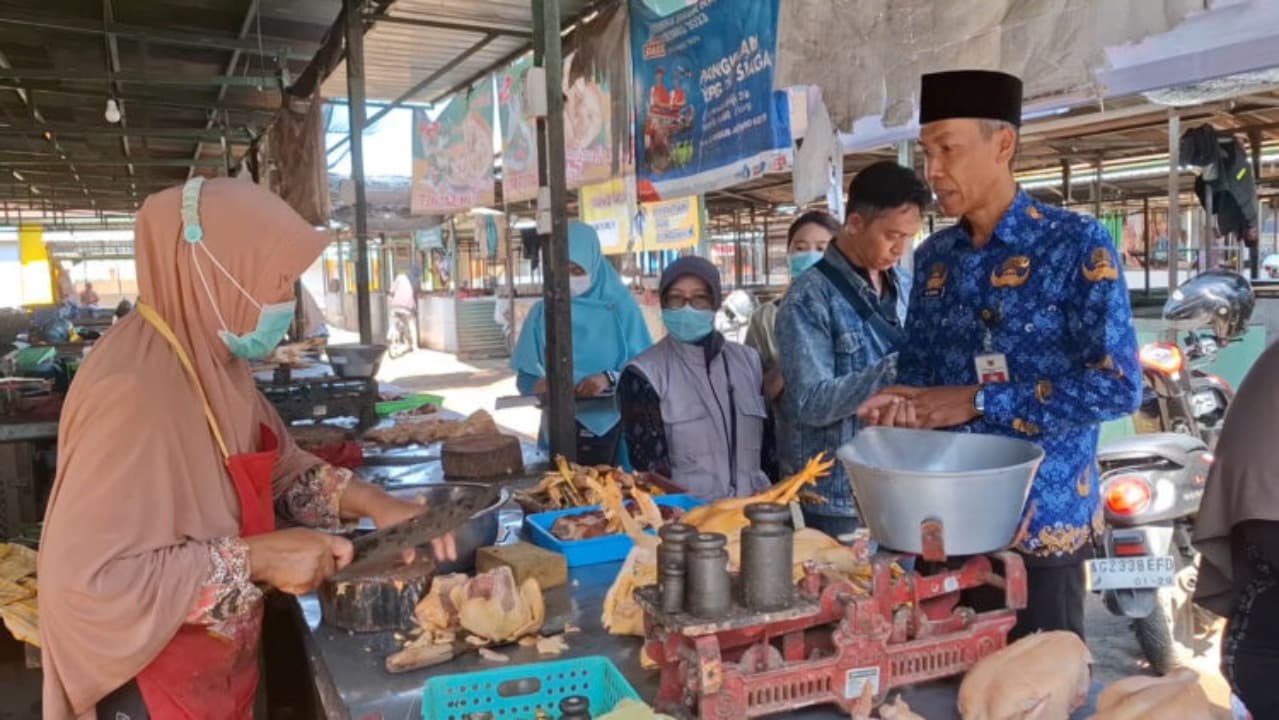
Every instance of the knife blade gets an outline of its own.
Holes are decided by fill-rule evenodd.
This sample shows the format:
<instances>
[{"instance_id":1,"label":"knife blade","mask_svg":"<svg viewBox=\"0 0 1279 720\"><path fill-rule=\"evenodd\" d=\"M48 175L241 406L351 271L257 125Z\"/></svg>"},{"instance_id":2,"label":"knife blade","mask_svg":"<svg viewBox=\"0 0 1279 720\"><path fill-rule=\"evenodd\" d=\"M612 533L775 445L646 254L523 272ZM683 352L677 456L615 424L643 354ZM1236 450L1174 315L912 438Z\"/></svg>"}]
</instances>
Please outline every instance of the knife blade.
<instances>
[{"instance_id":1,"label":"knife blade","mask_svg":"<svg viewBox=\"0 0 1279 720\"><path fill-rule=\"evenodd\" d=\"M360 537L353 541L354 557L351 563L333 576L333 580L353 579L372 572L381 571L404 564L405 550L413 550L415 554L431 554L431 541L463 525L478 511L493 504L500 496L500 488L494 486L483 493L470 496L459 502L432 504L426 512L397 524Z\"/></svg>"}]
</instances>

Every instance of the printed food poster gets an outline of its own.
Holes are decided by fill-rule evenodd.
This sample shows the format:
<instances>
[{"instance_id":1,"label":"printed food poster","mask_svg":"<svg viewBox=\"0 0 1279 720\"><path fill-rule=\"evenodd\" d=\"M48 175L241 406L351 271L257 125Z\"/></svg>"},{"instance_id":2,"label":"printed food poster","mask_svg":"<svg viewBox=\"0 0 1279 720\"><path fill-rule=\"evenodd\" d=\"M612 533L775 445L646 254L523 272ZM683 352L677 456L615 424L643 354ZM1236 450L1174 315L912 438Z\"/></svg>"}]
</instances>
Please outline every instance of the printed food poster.
<instances>
[{"instance_id":1,"label":"printed food poster","mask_svg":"<svg viewBox=\"0 0 1279 720\"><path fill-rule=\"evenodd\" d=\"M413 138L413 168L411 209L414 214L446 214L495 204L495 189L493 141L494 101L491 82L480 81L470 93L456 95L443 112L433 122L424 109L414 109Z\"/></svg>"},{"instance_id":2,"label":"printed food poster","mask_svg":"<svg viewBox=\"0 0 1279 720\"><path fill-rule=\"evenodd\" d=\"M629 67L629 36L627 24L628 12L625 4L618 4L604 10L568 37L564 44L564 74L562 80L565 99L564 123L567 185L571 190L630 174L633 168L632 135L630 93L626 90L631 78Z\"/></svg>"},{"instance_id":3,"label":"printed food poster","mask_svg":"<svg viewBox=\"0 0 1279 720\"><path fill-rule=\"evenodd\" d=\"M502 175L503 195L505 202L518 202L536 199L538 184L538 149L535 120L528 115L525 94L527 72L533 67L531 54L522 57L497 76L497 88L502 138Z\"/></svg>"},{"instance_id":4,"label":"printed food poster","mask_svg":"<svg viewBox=\"0 0 1279 720\"><path fill-rule=\"evenodd\" d=\"M636 122L636 166L641 200L686 196L724 188L770 173L788 171L792 160L787 93L773 90L779 0L702 0L662 17L642 0L631 0L631 40Z\"/></svg>"}]
</instances>

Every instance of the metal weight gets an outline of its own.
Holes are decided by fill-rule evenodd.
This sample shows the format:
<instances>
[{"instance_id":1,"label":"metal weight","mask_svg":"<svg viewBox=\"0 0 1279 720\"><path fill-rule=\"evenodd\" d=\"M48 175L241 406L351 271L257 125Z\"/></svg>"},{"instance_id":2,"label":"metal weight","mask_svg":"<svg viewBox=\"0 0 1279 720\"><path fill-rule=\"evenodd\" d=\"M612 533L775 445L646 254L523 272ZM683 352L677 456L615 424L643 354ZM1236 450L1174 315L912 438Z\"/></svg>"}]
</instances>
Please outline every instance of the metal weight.
<instances>
[{"instance_id":1,"label":"metal weight","mask_svg":"<svg viewBox=\"0 0 1279 720\"><path fill-rule=\"evenodd\" d=\"M793 533L786 524L789 514L785 506L774 503L755 503L745 507L745 514L752 524L741 532L741 603L750 610L762 612L781 610L790 607L794 600L794 587L792 579L793 555Z\"/></svg>"},{"instance_id":2,"label":"metal weight","mask_svg":"<svg viewBox=\"0 0 1279 720\"><path fill-rule=\"evenodd\" d=\"M727 538L721 533L702 533L690 540L688 546L687 572L685 606L686 612L697 617L706 618L719 616L731 609L732 601L731 583L728 568Z\"/></svg>"}]
</instances>

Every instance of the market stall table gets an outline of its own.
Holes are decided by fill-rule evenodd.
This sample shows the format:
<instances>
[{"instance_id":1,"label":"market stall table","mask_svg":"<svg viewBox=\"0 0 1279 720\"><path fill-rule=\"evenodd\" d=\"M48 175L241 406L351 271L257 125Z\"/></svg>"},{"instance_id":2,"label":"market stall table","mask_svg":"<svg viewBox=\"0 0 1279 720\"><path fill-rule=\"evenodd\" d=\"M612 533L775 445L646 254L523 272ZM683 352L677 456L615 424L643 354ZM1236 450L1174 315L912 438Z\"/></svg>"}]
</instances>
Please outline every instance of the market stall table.
<instances>
[{"instance_id":1,"label":"market stall table","mask_svg":"<svg viewBox=\"0 0 1279 720\"><path fill-rule=\"evenodd\" d=\"M354 634L323 624L319 603L314 594L298 598L294 620L301 634L311 676L315 678L323 713L327 718L360 720L381 718L410 719L422 717L423 688L427 680L436 675L459 674L519 664L598 655L611 659L645 700L656 697L658 672L642 670L639 658L642 642L639 638L610 636L601 626L602 602L621 566L620 562L571 568L568 585L545 591L547 620L544 629L549 635L570 623L580 630L565 636L569 651L558 657L540 657L535 648L512 646L499 649L511 659L509 665L499 666L471 654L436 667L395 675L384 669L385 658L401 648L393 632ZM931 720L946 720L959 717L955 707L958 679L910 687L900 693L917 713ZM822 720L848 717L833 706L821 706L787 714L788 717ZM502 513L501 522L507 530L515 530L522 524L522 514L514 503ZM1088 717L1091 708L1084 708L1075 717ZM1090 707L1101 687L1093 686ZM508 540L514 539L514 532L506 534Z\"/></svg>"}]
</instances>

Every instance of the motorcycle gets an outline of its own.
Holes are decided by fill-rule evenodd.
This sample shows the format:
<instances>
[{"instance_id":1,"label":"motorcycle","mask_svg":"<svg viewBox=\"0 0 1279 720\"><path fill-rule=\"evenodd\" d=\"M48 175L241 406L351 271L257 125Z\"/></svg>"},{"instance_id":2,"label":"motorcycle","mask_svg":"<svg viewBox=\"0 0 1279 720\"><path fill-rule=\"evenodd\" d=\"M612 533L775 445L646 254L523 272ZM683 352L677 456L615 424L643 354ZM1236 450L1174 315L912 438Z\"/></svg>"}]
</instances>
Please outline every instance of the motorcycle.
<instances>
[{"instance_id":1,"label":"motorcycle","mask_svg":"<svg viewBox=\"0 0 1279 720\"><path fill-rule=\"evenodd\" d=\"M1234 392L1223 380L1188 368L1187 356L1196 361L1214 356L1219 346L1242 338L1256 302L1249 281L1234 273L1211 272L1191 280L1172 293L1162 316L1175 325L1191 328L1185 354L1178 345L1157 342L1141 349L1141 364L1153 405L1145 403L1137 415L1138 430L1154 416L1166 431L1141 433L1108 444L1099 450L1100 489L1106 526L1096 558L1087 562L1088 587L1099 593L1111 614L1128 617L1142 652L1156 673L1166 674L1187 654L1201 654L1209 648L1208 635L1216 618L1192 602L1197 576L1198 554L1192 546L1194 523L1213 459L1211 450ZM1212 409L1200 393L1212 393ZM1192 328L1211 326L1209 335Z\"/></svg>"},{"instance_id":2,"label":"motorcycle","mask_svg":"<svg viewBox=\"0 0 1279 720\"><path fill-rule=\"evenodd\" d=\"M388 356L392 358L398 358L412 351L416 346L416 329L411 312L403 310L394 309L387 339L388 349Z\"/></svg>"},{"instance_id":3,"label":"motorcycle","mask_svg":"<svg viewBox=\"0 0 1279 720\"><path fill-rule=\"evenodd\" d=\"M721 307L717 313L715 323L716 328L727 340L740 343L744 341L750 324L751 317L759 306L758 302L752 294L745 290L738 289L730 293L723 301Z\"/></svg>"}]
</instances>

